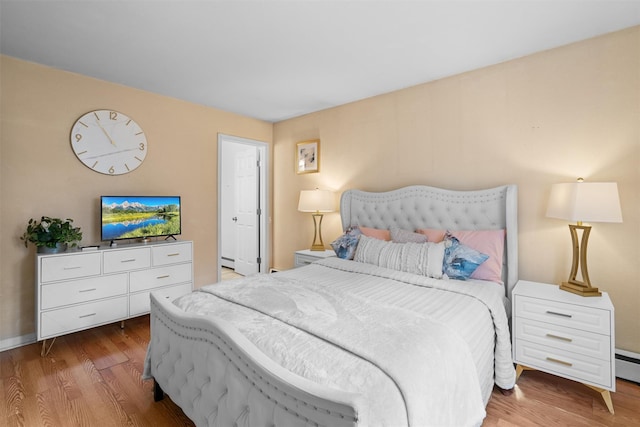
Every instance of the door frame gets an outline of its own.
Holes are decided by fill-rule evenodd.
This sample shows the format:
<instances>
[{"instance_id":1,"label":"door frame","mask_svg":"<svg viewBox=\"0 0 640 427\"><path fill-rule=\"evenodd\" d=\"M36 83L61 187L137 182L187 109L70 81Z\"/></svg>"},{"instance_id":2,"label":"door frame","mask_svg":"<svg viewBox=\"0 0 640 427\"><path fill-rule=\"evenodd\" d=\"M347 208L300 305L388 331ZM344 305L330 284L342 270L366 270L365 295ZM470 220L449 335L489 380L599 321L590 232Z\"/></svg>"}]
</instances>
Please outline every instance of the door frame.
<instances>
[{"instance_id":1,"label":"door frame","mask_svg":"<svg viewBox=\"0 0 640 427\"><path fill-rule=\"evenodd\" d=\"M221 234L222 226L221 209L222 203L221 199L222 187L222 164L224 160L222 153L222 145L227 143L249 145L257 148L260 160L260 168L258 176L260 197L259 198L259 209L261 209L261 215L259 221L259 226L260 230L259 234L258 251L262 261L259 266L259 273L267 272L270 264L270 237L269 226L270 222L269 191L269 143L240 137L219 133L217 137L218 149L217 148L218 157L217 172L218 180L217 191L218 191L217 200L217 281L221 281L221 263L222 243Z\"/></svg>"}]
</instances>

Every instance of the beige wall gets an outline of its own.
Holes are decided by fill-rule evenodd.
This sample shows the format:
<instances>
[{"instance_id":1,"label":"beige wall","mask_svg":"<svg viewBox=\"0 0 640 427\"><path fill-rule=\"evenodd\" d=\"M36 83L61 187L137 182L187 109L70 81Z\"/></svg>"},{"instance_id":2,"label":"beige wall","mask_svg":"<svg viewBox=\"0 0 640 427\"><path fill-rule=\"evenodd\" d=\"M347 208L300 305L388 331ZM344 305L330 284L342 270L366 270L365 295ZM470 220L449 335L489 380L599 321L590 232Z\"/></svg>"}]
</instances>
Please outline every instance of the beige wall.
<instances>
[{"instance_id":1,"label":"beige wall","mask_svg":"<svg viewBox=\"0 0 640 427\"><path fill-rule=\"evenodd\" d=\"M640 166L640 26L631 29L445 79L278 123L274 127L274 266L281 268L292 267L294 250L310 247L313 233L312 218L296 210L299 190L319 187L342 191L346 189L387 190L410 184L423 184L454 189L475 189L513 183L519 186L519 221L520 279L556 283L567 278L571 262L571 242L566 222L544 217L551 183L574 181L579 175L590 181L618 181L624 220L622 224L595 224L590 237L588 262L591 282L609 292L616 309L617 348L640 352ZM296 142L313 138L321 138L320 174L296 175L294 171L294 148ZM325 214L323 238L327 244L340 234L339 214Z\"/></svg>"},{"instance_id":2,"label":"beige wall","mask_svg":"<svg viewBox=\"0 0 640 427\"><path fill-rule=\"evenodd\" d=\"M226 112L6 57L0 56L0 127L0 341L34 333L34 246L26 249L19 239L29 218L45 215L74 219L74 224L83 227L83 244L96 244L99 240L99 196L105 194L176 194L182 196L183 212L183 232L181 239L194 241L196 287L215 281L217 270L217 133L223 133L268 142L272 140L272 124ZM106 176L93 172L78 161L71 150L69 138L71 126L78 117L92 109L114 109L129 115L141 125L147 136L149 148L145 163L133 172L120 176Z\"/></svg>"}]
</instances>

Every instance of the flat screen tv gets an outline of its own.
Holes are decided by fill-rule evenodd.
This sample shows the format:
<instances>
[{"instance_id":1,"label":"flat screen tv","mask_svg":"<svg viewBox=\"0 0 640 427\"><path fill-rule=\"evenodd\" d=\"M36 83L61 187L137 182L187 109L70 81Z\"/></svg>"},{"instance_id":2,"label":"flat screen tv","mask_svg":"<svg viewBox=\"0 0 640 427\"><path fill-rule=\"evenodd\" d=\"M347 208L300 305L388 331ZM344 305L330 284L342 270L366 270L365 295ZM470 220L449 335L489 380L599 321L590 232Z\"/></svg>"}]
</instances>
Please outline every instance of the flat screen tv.
<instances>
[{"instance_id":1,"label":"flat screen tv","mask_svg":"<svg viewBox=\"0 0 640 427\"><path fill-rule=\"evenodd\" d=\"M181 201L180 196L101 196L101 241L111 241L123 239L144 239L152 237L163 237L170 238L181 234Z\"/></svg>"}]
</instances>

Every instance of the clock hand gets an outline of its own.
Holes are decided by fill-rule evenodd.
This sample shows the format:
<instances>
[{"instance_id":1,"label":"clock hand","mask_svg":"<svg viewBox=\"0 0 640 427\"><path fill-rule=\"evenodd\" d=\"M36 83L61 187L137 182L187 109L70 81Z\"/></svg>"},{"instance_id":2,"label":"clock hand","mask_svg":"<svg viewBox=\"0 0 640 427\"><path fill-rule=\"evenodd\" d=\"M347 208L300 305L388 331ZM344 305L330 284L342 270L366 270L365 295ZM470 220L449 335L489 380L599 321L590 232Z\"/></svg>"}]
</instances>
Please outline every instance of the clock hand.
<instances>
[{"instance_id":1,"label":"clock hand","mask_svg":"<svg viewBox=\"0 0 640 427\"><path fill-rule=\"evenodd\" d=\"M112 145L116 146L115 142L114 142L110 136L100 123L99 120L96 120L96 122L102 131L107 137L111 143Z\"/></svg>"},{"instance_id":2,"label":"clock hand","mask_svg":"<svg viewBox=\"0 0 640 427\"><path fill-rule=\"evenodd\" d=\"M112 155L119 154L125 152L139 150L139 148L132 148L130 149L126 149L108 153L102 154L84 158L82 159L86 160L99 158Z\"/></svg>"}]
</instances>

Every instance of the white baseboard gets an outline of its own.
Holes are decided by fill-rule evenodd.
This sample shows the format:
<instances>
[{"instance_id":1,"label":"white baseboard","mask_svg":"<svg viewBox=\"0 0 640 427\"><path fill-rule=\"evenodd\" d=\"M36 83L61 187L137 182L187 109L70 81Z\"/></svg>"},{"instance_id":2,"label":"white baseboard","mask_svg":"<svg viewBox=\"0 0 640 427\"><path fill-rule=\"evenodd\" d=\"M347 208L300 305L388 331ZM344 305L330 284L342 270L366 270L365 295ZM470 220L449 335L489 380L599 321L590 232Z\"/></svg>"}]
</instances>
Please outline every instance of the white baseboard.
<instances>
[{"instance_id":1,"label":"white baseboard","mask_svg":"<svg viewBox=\"0 0 640 427\"><path fill-rule=\"evenodd\" d=\"M620 349L615 349L616 356L615 365L616 372L616 376L620 378L638 383L640 383L640 354Z\"/></svg>"},{"instance_id":2,"label":"white baseboard","mask_svg":"<svg viewBox=\"0 0 640 427\"><path fill-rule=\"evenodd\" d=\"M36 337L35 333L31 333L26 335L0 340L0 352L11 349L30 344L36 342Z\"/></svg>"}]
</instances>

